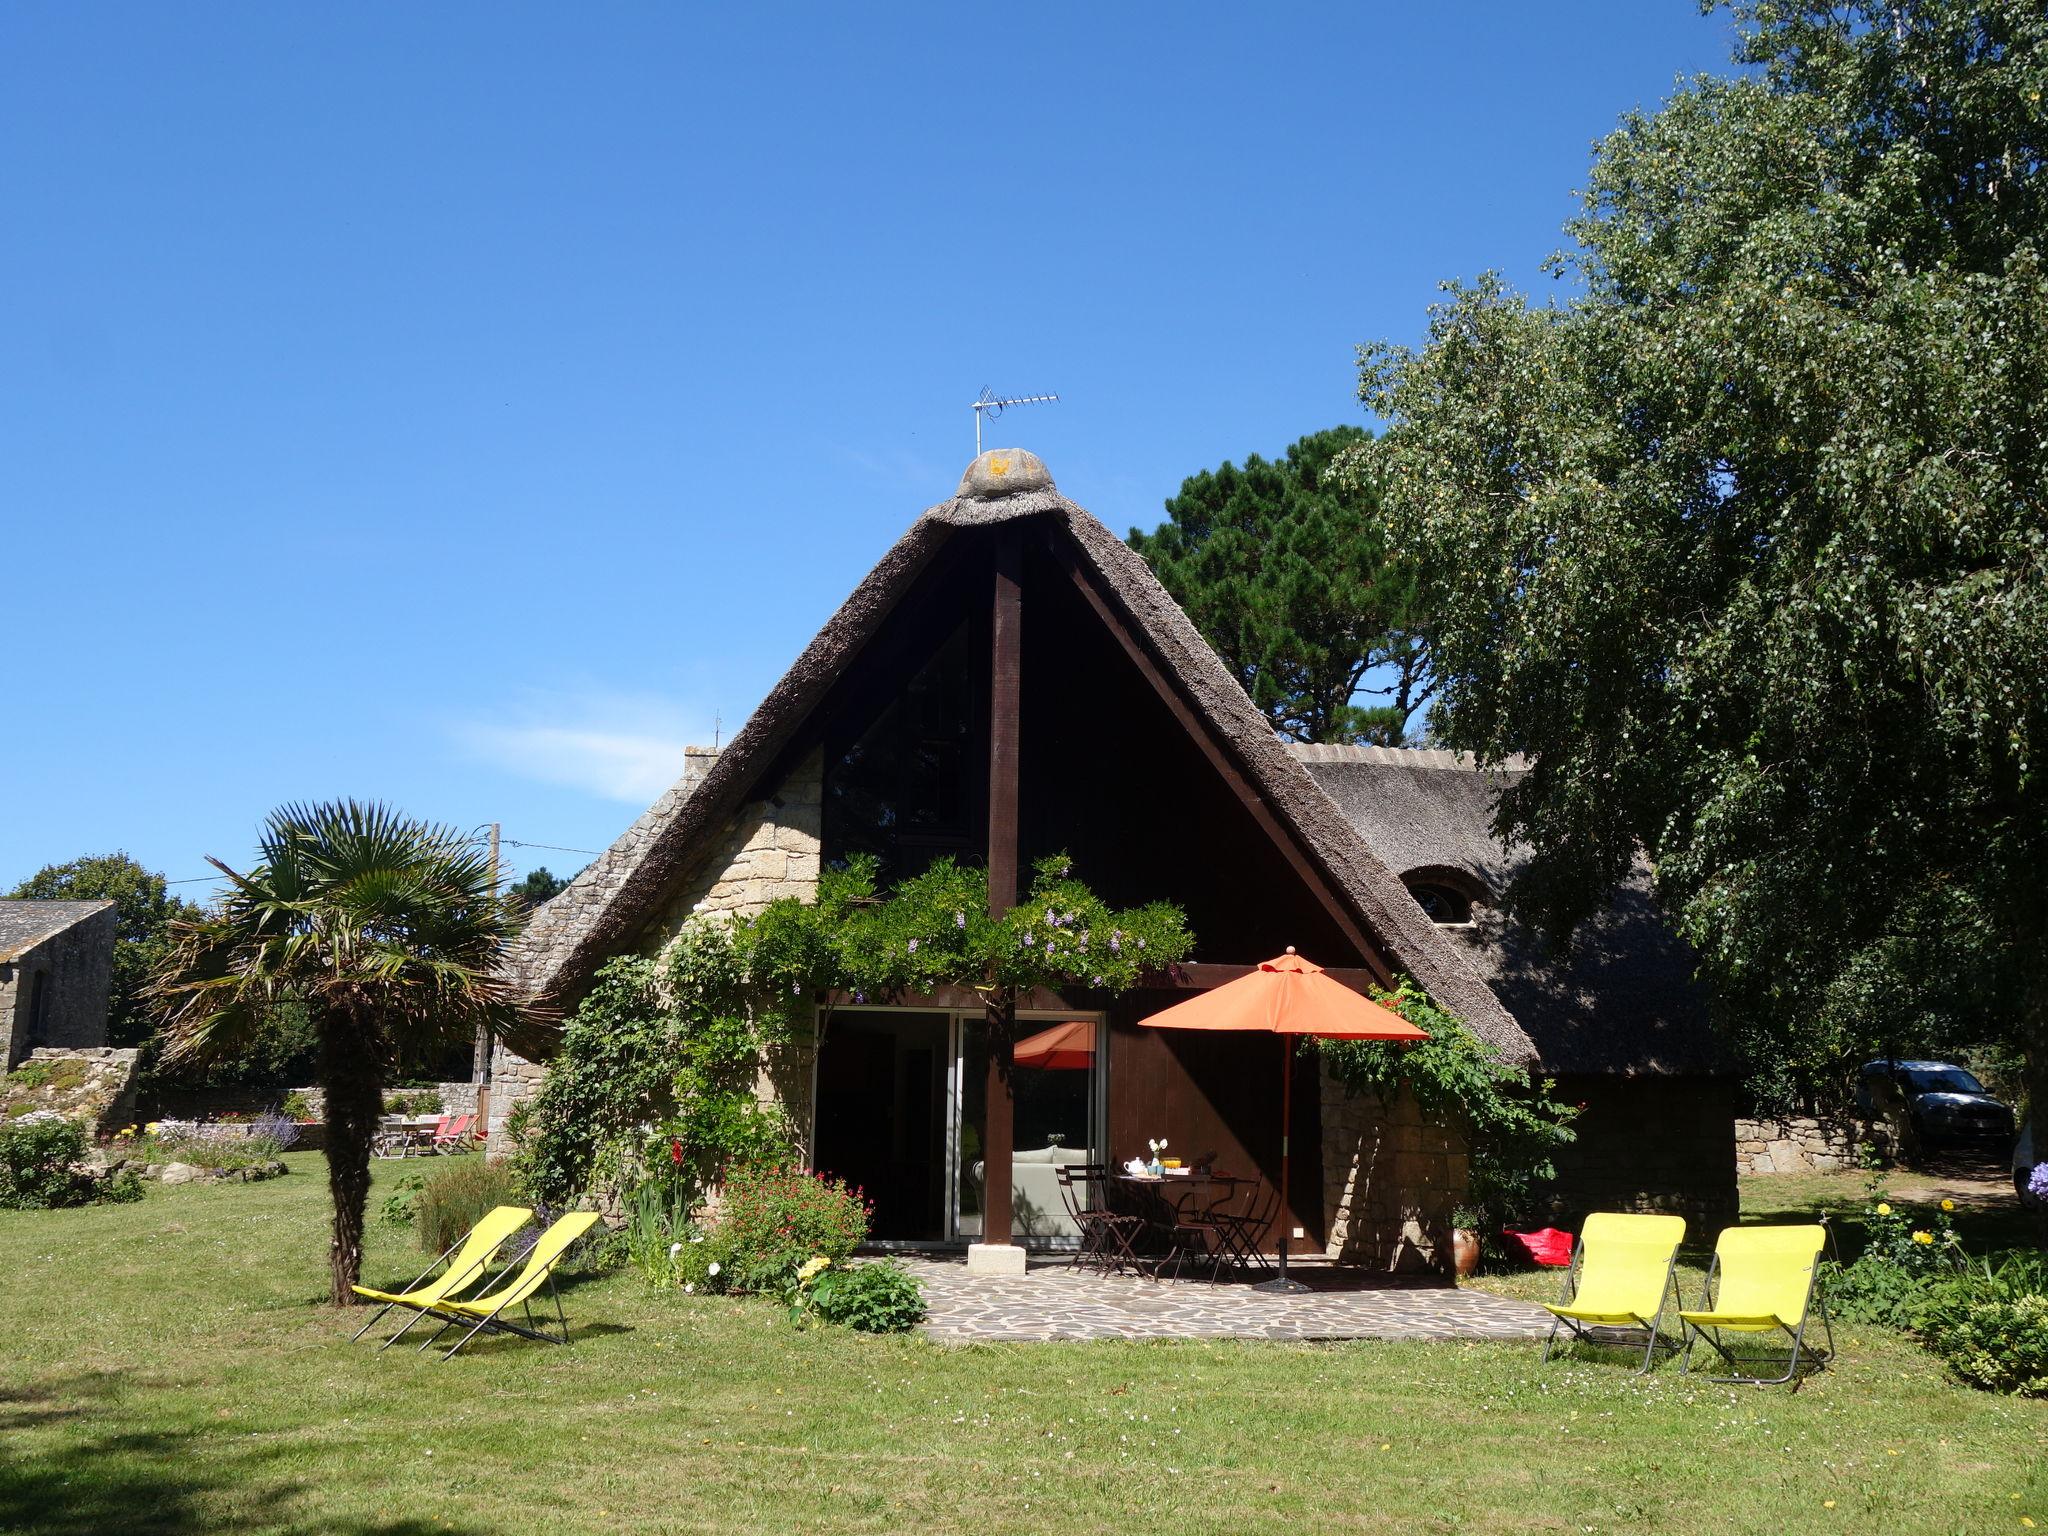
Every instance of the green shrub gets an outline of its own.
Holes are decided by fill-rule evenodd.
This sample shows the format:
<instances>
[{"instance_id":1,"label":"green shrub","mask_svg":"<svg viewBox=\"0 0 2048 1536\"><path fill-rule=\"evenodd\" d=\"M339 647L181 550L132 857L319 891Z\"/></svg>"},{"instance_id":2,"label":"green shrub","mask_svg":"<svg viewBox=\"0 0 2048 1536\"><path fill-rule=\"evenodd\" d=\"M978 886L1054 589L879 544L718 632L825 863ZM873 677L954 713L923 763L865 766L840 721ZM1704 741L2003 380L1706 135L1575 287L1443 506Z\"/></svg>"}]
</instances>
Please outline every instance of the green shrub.
<instances>
[{"instance_id":1,"label":"green shrub","mask_svg":"<svg viewBox=\"0 0 2048 1536\"><path fill-rule=\"evenodd\" d=\"M1912 1326L1914 1313L1930 1285L1957 1276L1964 1264L1964 1254L1950 1217L1951 1201L1917 1226L1913 1215L1883 1199L1883 1176L1874 1169L1867 1185L1863 1216L1864 1246L1852 1264L1824 1263L1819 1275L1833 1315L1849 1321L1903 1328Z\"/></svg>"},{"instance_id":2,"label":"green shrub","mask_svg":"<svg viewBox=\"0 0 2048 1536\"><path fill-rule=\"evenodd\" d=\"M1348 1092L1368 1092L1390 1105L1406 1090L1432 1121L1457 1127L1470 1153L1469 1205L1483 1218L1476 1228L1484 1233L1541 1216L1546 1185L1556 1177L1555 1155L1576 1137L1570 1125L1580 1110L1557 1099L1553 1080L1536 1078L1503 1058L1403 976L1392 991L1376 989L1372 998L1428 1033L1428 1039L1411 1045L1359 1040L1317 1040L1312 1043Z\"/></svg>"},{"instance_id":3,"label":"green shrub","mask_svg":"<svg viewBox=\"0 0 2048 1536\"><path fill-rule=\"evenodd\" d=\"M381 1218L386 1224L401 1228L413 1226L417 1219L420 1193L425 1181L423 1174L414 1170L402 1173L395 1179L381 1207Z\"/></svg>"},{"instance_id":4,"label":"green shrub","mask_svg":"<svg viewBox=\"0 0 2048 1536\"><path fill-rule=\"evenodd\" d=\"M453 1164L429 1177L418 1192L415 1217L421 1251L438 1254L453 1246L478 1220L496 1206L513 1203L515 1193L513 1175L503 1164L467 1161Z\"/></svg>"},{"instance_id":5,"label":"green shrub","mask_svg":"<svg viewBox=\"0 0 2048 1536\"><path fill-rule=\"evenodd\" d=\"M717 1210L707 1224L673 1241L674 1279L687 1289L791 1295L804 1263L821 1257L837 1263L849 1256L868 1233L871 1205L841 1180L796 1170L746 1168L734 1170L726 1183Z\"/></svg>"},{"instance_id":6,"label":"green shrub","mask_svg":"<svg viewBox=\"0 0 2048 1536\"><path fill-rule=\"evenodd\" d=\"M293 1120L302 1122L314 1120L311 1103L304 1090L295 1089L285 1095L280 1108L280 1113Z\"/></svg>"},{"instance_id":7,"label":"green shrub","mask_svg":"<svg viewBox=\"0 0 2048 1536\"><path fill-rule=\"evenodd\" d=\"M927 1310L920 1282L894 1260L881 1260L852 1265L835 1265L820 1270L801 1293L796 1308L800 1317L805 1311L822 1321L870 1333L906 1332L923 1321Z\"/></svg>"},{"instance_id":8,"label":"green shrub","mask_svg":"<svg viewBox=\"0 0 2048 1536\"><path fill-rule=\"evenodd\" d=\"M83 1204L91 1197L87 1183L73 1169L86 1156L87 1138L84 1126L75 1120L45 1112L21 1116L0 1126L0 1209L44 1209Z\"/></svg>"},{"instance_id":9,"label":"green shrub","mask_svg":"<svg viewBox=\"0 0 2048 1536\"><path fill-rule=\"evenodd\" d=\"M1924 1279L1884 1259L1868 1254L1845 1266L1830 1261L1822 1264L1820 1281L1831 1315L1840 1320L1902 1328L1910 1324L1914 1308L1922 1298Z\"/></svg>"},{"instance_id":10,"label":"green shrub","mask_svg":"<svg viewBox=\"0 0 2048 1536\"><path fill-rule=\"evenodd\" d=\"M1961 1274L1928 1286L1913 1312L1912 1323L1928 1347L1941 1357L1959 1380L1982 1389L2033 1397L2048 1397L2048 1254L2018 1252L1967 1266Z\"/></svg>"}]
</instances>

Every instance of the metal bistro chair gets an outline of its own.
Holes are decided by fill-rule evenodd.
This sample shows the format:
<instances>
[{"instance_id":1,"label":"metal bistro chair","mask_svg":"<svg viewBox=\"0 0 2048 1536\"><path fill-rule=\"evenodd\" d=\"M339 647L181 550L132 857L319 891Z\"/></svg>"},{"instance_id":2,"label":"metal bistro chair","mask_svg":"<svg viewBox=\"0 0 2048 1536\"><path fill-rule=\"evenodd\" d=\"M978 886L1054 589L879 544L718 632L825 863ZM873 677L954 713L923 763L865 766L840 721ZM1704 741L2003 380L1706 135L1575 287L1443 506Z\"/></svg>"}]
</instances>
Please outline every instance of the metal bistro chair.
<instances>
[{"instance_id":1,"label":"metal bistro chair","mask_svg":"<svg viewBox=\"0 0 2048 1536\"><path fill-rule=\"evenodd\" d=\"M1141 1218L1112 1209L1109 1203L1110 1169L1104 1164L1069 1164L1056 1167L1056 1176L1064 1204L1079 1233L1080 1244L1075 1267L1113 1275L1127 1266L1135 1272L1139 1265L1131 1242L1142 1225Z\"/></svg>"},{"instance_id":2,"label":"metal bistro chair","mask_svg":"<svg viewBox=\"0 0 2048 1536\"><path fill-rule=\"evenodd\" d=\"M1261 1179L1251 1178L1232 1181L1236 1187L1209 1209L1207 1218L1219 1241L1223 1260L1240 1273L1264 1273L1272 1267L1262 1251L1262 1243L1274 1220L1279 1204L1279 1190ZM1245 1192L1243 1209L1232 1211L1225 1208L1237 1195L1239 1187Z\"/></svg>"},{"instance_id":3,"label":"metal bistro chair","mask_svg":"<svg viewBox=\"0 0 2048 1536\"><path fill-rule=\"evenodd\" d=\"M1225 1267L1234 1265L1233 1232L1219 1209L1236 1195L1238 1181L1228 1176L1212 1176L1212 1185L1223 1185L1223 1193L1192 1212L1186 1208L1194 1196L1193 1188L1175 1204L1169 1240L1173 1277L1178 1279L1183 1268L1190 1262L1206 1267L1211 1284L1220 1280Z\"/></svg>"}]
</instances>

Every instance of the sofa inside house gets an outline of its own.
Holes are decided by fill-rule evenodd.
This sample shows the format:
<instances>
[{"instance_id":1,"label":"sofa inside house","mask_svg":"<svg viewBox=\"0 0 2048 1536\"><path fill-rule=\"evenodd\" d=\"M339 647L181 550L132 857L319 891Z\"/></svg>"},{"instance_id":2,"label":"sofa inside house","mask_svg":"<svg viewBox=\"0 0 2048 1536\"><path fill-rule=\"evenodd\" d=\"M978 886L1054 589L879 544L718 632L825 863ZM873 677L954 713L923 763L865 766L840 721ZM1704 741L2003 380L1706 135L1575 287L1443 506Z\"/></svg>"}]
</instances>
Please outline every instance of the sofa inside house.
<instances>
[{"instance_id":1,"label":"sofa inside house","mask_svg":"<svg viewBox=\"0 0 2048 1536\"><path fill-rule=\"evenodd\" d=\"M1012 1154L1012 1230L1015 1237L1044 1239L1077 1238L1079 1234L1060 1192L1057 1175L1058 1166L1084 1164L1091 1160L1089 1149L1049 1146L1037 1149L1018 1150ZM984 1164L978 1160L971 1169L978 1192L984 1185Z\"/></svg>"}]
</instances>

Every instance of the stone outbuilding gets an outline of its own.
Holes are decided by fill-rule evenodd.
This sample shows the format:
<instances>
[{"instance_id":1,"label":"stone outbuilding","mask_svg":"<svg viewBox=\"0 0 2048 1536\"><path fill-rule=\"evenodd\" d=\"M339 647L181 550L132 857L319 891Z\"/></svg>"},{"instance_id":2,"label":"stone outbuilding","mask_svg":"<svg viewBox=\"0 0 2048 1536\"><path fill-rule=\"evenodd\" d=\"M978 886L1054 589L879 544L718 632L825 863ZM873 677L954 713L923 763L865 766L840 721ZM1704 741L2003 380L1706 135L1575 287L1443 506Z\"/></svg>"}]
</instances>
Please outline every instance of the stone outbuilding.
<instances>
[{"instance_id":1,"label":"stone outbuilding","mask_svg":"<svg viewBox=\"0 0 2048 1536\"><path fill-rule=\"evenodd\" d=\"M1663 919L1653 897L1649 867L1641 857L1601 910L1582 924L1564 956L1505 910L1501 899L1527 859L1527 850L1506 848L1492 831L1495 797L1528 770L1519 760L1489 771L1450 751L1295 743L1289 749L1523 1029L1535 1047L1534 1070L1555 1080L1558 1097L1581 1106L1573 1143L1562 1150L1553 1195L1557 1217L1570 1221L1590 1210L1657 1210L1687 1214L1701 1231L1736 1214L1736 1079L1711 1026L1693 952Z\"/></svg>"},{"instance_id":2,"label":"stone outbuilding","mask_svg":"<svg viewBox=\"0 0 2048 1536\"><path fill-rule=\"evenodd\" d=\"M113 901L48 901L0 899L0 1071L10 1070L39 1047L103 1047L107 1040L117 910Z\"/></svg>"},{"instance_id":3,"label":"stone outbuilding","mask_svg":"<svg viewBox=\"0 0 2048 1536\"><path fill-rule=\"evenodd\" d=\"M723 752L693 751L677 784L535 917L509 965L519 989L547 1006L571 1010L608 957L657 951L693 913L751 914L779 896L813 896L821 867L860 852L900 879L947 855L988 869L993 902L1009 905L1037 858L1058 852L1112 906L1174 901L1196 937L1191 960L1125 994L1035 994L1019 1001L1015 1037L1056 1024L1093 1031L1081 1070L1034 1069L1014 1060L973 995L835 1002L814 1037L762 1081L788 1110L809 1160L870 1192L877 1238L904 1244L994 1246L1059 1239L1058 1164L1129 1159L1152 1137L1263 1181L1278 1201L1269 1241L1389 1269L1441 1263L1467 1160L1454 1135L1404 1105L1346 1098L1303 1052L1291 1087L1296 1148L1286 1189L1280 1189L1281 1081L1273 1038L1144 1029L1139 1021L1195 991L1220 985L1291 946L1359 991L1407 976L1506 1059L1639 1101L1612 1122L1654 1127L1679 1064L1699 1056L1697 1009L1634 1022L1628 988L1576 970L1553 972L1513 934L1431 904L1447 889L1484 914L1498 896L1506 866L1444 853L1439 833L1415 830L1435 851L1411 858L1408 811L1362 812L1346 795L1382 793L1281 740L1140 557L1091 515L1059 494L1035 456L1008 449L978 457L954 497L927 510L863 581ZM1630 1204L1665 1204L1719 1178L1733 1189L1727 1125L1674 1142L1669 1179L1625 1132L1592 1140L1574 1184ZM490 1141L506 1150L506 1117L546 1070L501 1045L494 1058ZM1607 1044L1634 1041L1633 1067L1617 1071ZM1461 819L1459 838L1484 834L1485 816ZM1444 774L1484 794L1479 775Z\"/></svg>"}]
</instances>

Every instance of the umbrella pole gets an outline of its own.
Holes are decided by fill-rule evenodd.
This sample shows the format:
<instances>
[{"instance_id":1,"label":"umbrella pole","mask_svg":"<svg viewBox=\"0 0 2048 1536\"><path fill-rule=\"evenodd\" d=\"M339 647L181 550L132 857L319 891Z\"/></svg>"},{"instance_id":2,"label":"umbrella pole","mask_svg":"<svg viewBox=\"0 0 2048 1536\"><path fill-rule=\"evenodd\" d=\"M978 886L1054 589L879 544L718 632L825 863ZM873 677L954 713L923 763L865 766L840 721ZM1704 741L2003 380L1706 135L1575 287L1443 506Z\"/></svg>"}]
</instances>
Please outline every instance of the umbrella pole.
<instances>
[{"instance_id":1,"label":"umbrella pole","mask_svg":"<svg viewBox=\"0 0 2048 1536\"><path fill-rule=\"evenodd\" d=\"M1279 1221L1278 1273L1275 1279L1259 1283L1253 1289L1263 1292L1289 1294L1306 1292L1309 1287L1288 1277L1289 1219L1291 1213L1290 1194L1291 1088L1294 1042L1292 1034L1283 1034L1282 1140L1280 1166L1280 1196L1277 1206Z\"/></svg>"}]
</instances>

